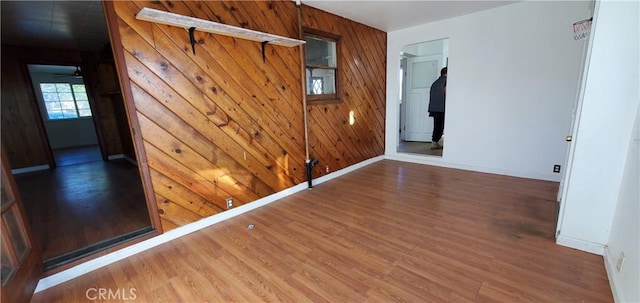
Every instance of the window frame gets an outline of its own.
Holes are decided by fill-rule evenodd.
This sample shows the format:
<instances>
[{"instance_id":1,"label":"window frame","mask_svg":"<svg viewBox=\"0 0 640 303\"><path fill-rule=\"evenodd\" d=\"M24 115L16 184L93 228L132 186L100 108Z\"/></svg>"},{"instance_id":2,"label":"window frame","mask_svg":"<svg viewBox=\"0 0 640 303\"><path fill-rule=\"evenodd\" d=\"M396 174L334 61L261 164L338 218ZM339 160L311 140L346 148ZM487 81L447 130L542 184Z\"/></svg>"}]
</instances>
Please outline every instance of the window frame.
<instances>
[{"instance_id":1,"label":"window frame","mask_svg":"<svg viewBox=\"0 0 640 303\"><path fill-rule=\"evenodd\" d=\"M88 90L86 84L82 83L76 83L65 81L46 81L38 83L38 85L40 92L40 96L42 99L42 103L45 117L46 121L67 121L81 119L86 119L93 118L93 111L89 99ZM45 93L42 88L42 84L49 85L53 85L64 84L68 85L70 89L70 93L73 99L74 109L75 109L76 117L62 118L51 118L49 110L47 107L47 102L56 102L54 101L46 101L44 95ZM79 100L76 96L77 93L73 87L77 85L82 85L85 89L85 93L87 97L87 100ZM87 102L89 108L80 108L77 102ZM88 109L90 114L88 115L81 115L80 110L82 109ZM69 102L67 101L62 101L58 100L57 103L64 102ZM56 95L61 93L56 90Z\"/></svg>"},{"instance_id":2,"label":"window frame","mask_svg":"<svg viewBox=\"0 0 640 303\"><path fill-rule=\"evenodd\" d=\"M306 49L304 56L305 74L304 72L305 82L305 86L307 87L310 79L307 79L306 72L308 68L330 70L334 70L335 88L335 94L310 94L309 90L305 89L307 104L311 105L315 104L338 103L342 102L341 95L341 66L342 60L341 45L340 41L341 37L338 35L310 28L304 27L303 32L304 40L308 37L334 42L336 45L336 66L334 67L312 65L308 65L307 62ZM311 75L310 75L311 79L315 78Z\"/></svg>"}]
</instances>

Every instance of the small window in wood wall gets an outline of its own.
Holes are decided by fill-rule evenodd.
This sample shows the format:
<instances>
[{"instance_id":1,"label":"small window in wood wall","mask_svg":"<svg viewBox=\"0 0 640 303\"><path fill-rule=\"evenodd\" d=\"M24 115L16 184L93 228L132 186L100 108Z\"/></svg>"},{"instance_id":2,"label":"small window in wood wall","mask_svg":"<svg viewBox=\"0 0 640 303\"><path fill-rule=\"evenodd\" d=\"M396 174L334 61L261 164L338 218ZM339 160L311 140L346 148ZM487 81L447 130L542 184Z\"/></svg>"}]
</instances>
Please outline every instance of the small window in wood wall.
<instances>
[{"instance_id":1,"label":"small window in wood wall","mask_svg":"<svg viewBox=\"0 0 640 303\"><path fill-rule=\"evenodd\" d=\"M338 64L339 37L331 34L309 29L305 29L305 45L306 85L307 99L310 104L317 103L340 102Z\"/></svg>"}]
</instances>

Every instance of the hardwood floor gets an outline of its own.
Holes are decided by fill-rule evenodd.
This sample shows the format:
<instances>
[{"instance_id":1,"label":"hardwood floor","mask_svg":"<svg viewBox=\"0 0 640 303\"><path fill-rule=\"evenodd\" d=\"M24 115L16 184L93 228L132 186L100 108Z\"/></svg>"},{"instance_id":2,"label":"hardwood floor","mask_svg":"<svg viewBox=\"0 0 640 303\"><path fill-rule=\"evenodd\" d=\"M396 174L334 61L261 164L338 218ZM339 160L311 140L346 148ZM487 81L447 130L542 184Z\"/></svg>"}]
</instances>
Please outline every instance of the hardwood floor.
<instances>
[{"instance_id":1,"label":"hardwood floor","mask_svg":"<svg viewBox=\"0 0 640 303\"><path fill-rule=\"evenodd\" d=\"M101 161L62 166L52 170L16 175L15 179L36 239L43 252L43 257L45 261L85 247L105 241L150 225L145 199L137 167L124 160L114 160L106 162Z\"/></svg>"},{"instance_id":2,"label":"hardwood floor","mask_svg":"<svg viewBox=\"0 0 640 303\"><path fill-rule=\"evenodd\" d=\"M98 161L102 161L102 157L99 145L90 146L71 148L53 150L55 161L57 166L65 166L78 164Z\"/></svg>"},{"instance_id":3,"label":"hardwood floor","mask_svg":"<svg viewBox=\"0 0 640 303\"><path fill-rule=\"evenodd\" d=\"M95 296L98 287L121 295L109 298L140 302L442 302L613 302L602 257L556 245L553 239L558 206L554 200L558 187L557 183L462 171L385 160L234 218L193 233L36 294L32 302L79 302Z\"/></svg>"},{"instance_id":4,"label":"hardwood floor","mask_svg":"<svg viewBox=\"0 0 640 303\"><path fill-rule=\"evenodd\" d=\"M398 153L407 153L427 155L438 156L442 157L443 149L431 149L431 142L422 142L404 141L400 141L398 147Z\"/></svg>"}]
</instances>

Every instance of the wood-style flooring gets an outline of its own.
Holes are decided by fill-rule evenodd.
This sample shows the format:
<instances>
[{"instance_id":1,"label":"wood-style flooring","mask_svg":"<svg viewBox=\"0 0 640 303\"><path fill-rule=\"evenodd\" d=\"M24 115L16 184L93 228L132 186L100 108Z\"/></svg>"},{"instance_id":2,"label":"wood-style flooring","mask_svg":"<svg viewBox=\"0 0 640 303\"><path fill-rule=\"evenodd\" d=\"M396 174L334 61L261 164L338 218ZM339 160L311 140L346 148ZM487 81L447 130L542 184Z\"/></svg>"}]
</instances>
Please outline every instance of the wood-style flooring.
<instances>
[{"instance_id":1,"label":"wood-style flooring","mask_svg":"<svg viewBox=\"0 0 640 303\"><path fill-rule=\"evenodd\" d=\"M404 141L400 141L398 147L398 153L404 153L419 154L426 155L437 156L441 157L443 153L443 149L431 149L431 142L424 142Z\"/></svg>"},{"instance_id":2,"label":"wood-style flooring","mask_svg":"<svg viewBox=\"0 0 640 303\"><path fill-rule=\"evenodd\" d=\"M90 156L80 152L59 160L64 165L52 170L42 171L16 175L15 177L35 238L43 252L44 261L106 240L114 238L150 225L150 221L140 177L136 166L123 159L118 160L81 163L76 161Z\"/></svg>"},{"instance_id":3,"label":"wood-style flooring","mask_svg":"<svg viewBox=\"0 0 640 303\"><path fill-rule=\"evenodd\" d=\"M102 157L99 145L93 145L89 146L61 149L53 150L53 155L57 166L65 166L85 163L98 161L102 161Z\"/></svg>"},{"instance_id":4,"label":"wood-style flooring","mask_svg":"<svg viewBox=\"0 0 640 303\"><path fill-rule=\"evenodd\" d=\"M558 204L554 201L558 188L558 183L471 172L384 160L234 218L182 237L34 295L33 302L85 302L88 294L94 298L96 287L121 294L119 298L131 302L508 302L613 302L602 257L556 245L554 235Z\"/></svg>"}]
</instances>

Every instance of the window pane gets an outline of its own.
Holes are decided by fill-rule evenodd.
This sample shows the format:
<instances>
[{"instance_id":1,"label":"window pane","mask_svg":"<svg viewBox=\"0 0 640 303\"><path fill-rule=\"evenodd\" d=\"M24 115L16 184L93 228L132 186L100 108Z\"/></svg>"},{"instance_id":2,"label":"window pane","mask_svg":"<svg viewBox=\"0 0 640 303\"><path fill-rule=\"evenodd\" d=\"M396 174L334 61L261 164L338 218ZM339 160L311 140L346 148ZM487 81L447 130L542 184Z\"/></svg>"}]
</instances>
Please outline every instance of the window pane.
<instances>
[{"instance_id":1,"label":"window pane","mask_svg":"<svg viewBox=\"0 0 640 303\"><path fill-rule=\"evenodd\" d=\"M8 230L10 240L13 245L13 248L18 258L18 262L22 261L22 260L30 250L30 245L22 224L19 218L18 208L16 204L14 204L9 211L6 212L3 216L3 220Z\"/></svg>"},{"instance_id":2,"label":"window pane","mask_svg":"<svg viewBox=\"0 0 640 303\"><path fill-rule=\"evenodd\" d=\"M45 102L45 105L48 112L52 110L60 110L61 108L60 103L58 102Z\"/></svg>"},{"instance_id":3,"label":"window pane","mask_svg":"<svg viewBox=\"0 0 640 303\"><path fill-rule=\"evenodd\" d=\"M55 84L49 83L41 83L40 86L43 93L46 92L56 92L56 88Z\"/></svg>"},{"instance_id":4,"label":"window pane","mask_svg":"<svg viewBox=\"0 0 640 303\"><path fill-rule=\"evenodd\" d=\"M71 109L75 110L75 105L73 101L66 101L64 102L60 102L62 109Z\"/></svg>"},{"instance_id":5,"label":"window pane","mask_svg":"<svg viewBox=\"0 0 640 303\"><path fill-rule=\"evenodd\" d=\"M43 93L43 97L44 101L58 101L58 94L54 92L55 93Z\"/></svg>"},{"instance_id":6,"label":"window pane","mask_svg":"<svg viewBox=\"0 0 640 303\"><path fill-rule=\"evenodd\" d=\"M55 84L57 92L71 92L71 88L69 84L67 83L57 83Z\"/></svg>"},{"instance_id":7,"label":"window pane","mask_svg":"<svg viewBox=\"0 0 640 303\"><path fill-rule=\"evenodd\" d=\"M66 118L77 118L78 116L76 109L75 108L73 109L63 109L62 111L65 119Z\"/></svg>"},{"instance_id":8,"label":"window pane","mask_svg":"<svg viewBox=\"0 0 640 303\"><path fill-rule=\"evenodd\" d=\"M326 94L336 94L335 81L335 70L331 69L307 68L307 94L311 95Z\"/></svg>"},{"instance_id":9,"label":"window pane","mask_svg":"<svg viewBox=\"0 0 640 303\"><path fill-rule=\"evenodd\" d=\"M86 87L84 85L80 84L75 84L73 85L72 85L74 94L75 93L82 93L82 92L86 93Z\"/></svg>"},{"instance_id":10,"label":"window pane","mask_svg":"<svg viewBox=\"0 0 640 303\"><path fill-rule=\"evenodd\" d=\"M329 40L325 40L313 37L305 37L306 45L305 43L306 64L311 65L333 67L337 67L336 62L337 62L336 53L336 42Z\"/></svg>"},{"instance_id":11,"label":"window pane","mask_svg":"<svg viewBox=\"0 0 640 303\"><path fill-rule=\"evenodd\" d=\"M88 109L90 108L89 103L88 101L76 101L77 107L79 109Z\"/></svg>"},{"instance_id":12,"label":"window pane","mask_svg":"<svg viewBox=\"0 0 640 303\"><path fill-rule=\"evenodd\" d=\"M50 110L49 112L48 110L48 115L49 119L53 120L58 119L64 119L64 115L63 115L61 110Z\"/></svg>"},{"instance_id":13,"label":"window pane","mask_svg":"<svg viewBox=\"0 0 640 303\"><path fill-rule=\"evenodd\" d=\"M7 241L2 234L2 240L0 240L1 249L0 253L1 261L1 270L0 274L3 287L4 284L11 276L15 271L17 267L11 256L11 253L8 247Z\"/></svg>"},{"instance_id":14,"label":"window pane","mask_svg":"<svg viewBox=\"0 0 640 303\"><path fill-rule=\"evenodd\" d=\"M83 92L74 92L75 94L75 99L78 100L88 100L87 94Z\"/></svg>"},{"instance_id":15,"label":"window pane","mask_svg":"<svg viewBox=\"0 0 640 303\"><path fill-rule=\"evenodd\" d=\"M72 93L60 93L58 94L60 101L74 101Z\"/></svg>"},{"instance_id":16,"label":"window pane","mask_svg":"<svg viewBox=\"0 0 640 303\"><path fill-rule=\"evenodd\" d=\"M79 109L78 112L79 110L79 115L82 117L88 117L92 116L91 110L89 109Z\"/></svg>"}]
</instances>

